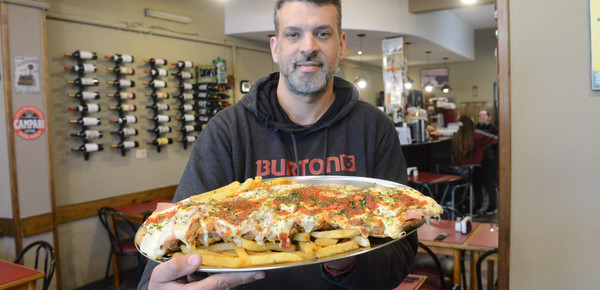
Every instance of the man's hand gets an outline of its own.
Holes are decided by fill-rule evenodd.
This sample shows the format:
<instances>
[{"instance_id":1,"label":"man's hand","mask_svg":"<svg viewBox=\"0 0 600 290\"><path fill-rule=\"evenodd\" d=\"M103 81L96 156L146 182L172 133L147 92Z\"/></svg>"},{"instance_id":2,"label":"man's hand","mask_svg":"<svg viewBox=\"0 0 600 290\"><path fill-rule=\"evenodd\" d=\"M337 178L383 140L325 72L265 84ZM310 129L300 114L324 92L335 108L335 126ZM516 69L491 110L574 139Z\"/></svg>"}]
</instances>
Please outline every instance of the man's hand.
<instances>
[{"instance_id":1,"label":"man's hand","mask_svg":"<svg viewBox=\"0 0 600 290\"><path fill-rule=\"evenodd\" d=\"M148 289L183 289L184 287L187 289L231 289L243 284L246 284L264 278L264 272L253 272L225 273L212 275L202 280L188 283L186 276L194 273L201 264L201 255L186 255L184 256L175 257L170 260L155 267L150 280Z\"/></svg>"}]
</instances>

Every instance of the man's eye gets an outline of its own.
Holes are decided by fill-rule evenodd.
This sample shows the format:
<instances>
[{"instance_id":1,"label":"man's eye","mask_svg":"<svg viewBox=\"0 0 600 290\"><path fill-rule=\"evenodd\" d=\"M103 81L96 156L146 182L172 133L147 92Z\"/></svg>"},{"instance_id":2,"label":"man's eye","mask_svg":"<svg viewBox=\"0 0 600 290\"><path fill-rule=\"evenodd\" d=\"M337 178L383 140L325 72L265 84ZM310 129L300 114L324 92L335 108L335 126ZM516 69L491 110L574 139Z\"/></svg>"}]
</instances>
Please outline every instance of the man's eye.
<instances>
[{"instance_id":1,"label":"man's eye","mask_svg":"<svg viewBox=\"0 0 600 290\"><path fill-rule=\"evenodd\" d=\"M332 34L329 32L323 31L325 32L319 32L317 33L317 37L322 38L327 38Z\"/></svg>"},{"instance_id":2,"label":"man's eye","mask_svg":"<svg viewBox=\"0 0 600 290\"><path fill-rule=\"evenodd\" d=\"M299 35L299 33L293 32L291 33L287 33L286 36L288 38L297 38Z\"/></svg>"}]
</instances>

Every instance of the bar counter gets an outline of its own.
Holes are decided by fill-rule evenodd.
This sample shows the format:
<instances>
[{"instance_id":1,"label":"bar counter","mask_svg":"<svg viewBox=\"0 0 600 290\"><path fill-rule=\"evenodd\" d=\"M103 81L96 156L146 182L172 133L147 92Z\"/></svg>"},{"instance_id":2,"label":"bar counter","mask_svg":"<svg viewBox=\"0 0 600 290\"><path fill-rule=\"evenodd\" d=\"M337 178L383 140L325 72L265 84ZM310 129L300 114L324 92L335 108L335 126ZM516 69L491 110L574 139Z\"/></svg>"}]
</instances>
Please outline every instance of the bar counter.
<instances>
[{"instance_id":1,"label":"bar counter","mask_svg":"<svg viewBox=\"0 0 600 290\"><path fill-rule=\"evenodd\" d=\"M402 145L402 150L408 167L417 167L419 171L435 172L436 164L443 165L451 164L451 157L452 137L440 137L436 140L430 139L424 142Z\"/></svg>"}]
</instances>

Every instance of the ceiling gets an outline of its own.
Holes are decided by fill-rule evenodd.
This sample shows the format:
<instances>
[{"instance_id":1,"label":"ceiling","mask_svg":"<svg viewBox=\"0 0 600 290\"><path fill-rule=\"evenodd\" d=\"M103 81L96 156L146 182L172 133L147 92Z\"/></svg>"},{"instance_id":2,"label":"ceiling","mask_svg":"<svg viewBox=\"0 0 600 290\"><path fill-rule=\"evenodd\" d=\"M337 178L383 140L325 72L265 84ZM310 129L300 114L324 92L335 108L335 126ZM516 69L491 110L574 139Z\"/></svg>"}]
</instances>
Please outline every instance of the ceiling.
<instances>
[{"instance_id":1,"label":"ceiling","mask_svg":"<svg viewBox=\"0 0 600 290\"><path fill-rule=\"evenodd\" d=\"M361 58L356 52L361 48L360 38L356 35L361 34L365 34L362 40L362 48L364 52L362 59L364 63L381 66L381 43L383 39L390 37L404 36L406 42L411 42L407 48L409 65L420 65L428 63L427 55L424 51L431 51L429 59L429 64L444 63L443 57L448 57L447 63L455 62L468 61L470 60L432 42L417 36L397 35L390 34L390 32L357 30L344 30L347 35L347 49L345 59L359 62ZM478 29L493 28L497 26L494 16L494 4L487 4L447 10L454 14L475 30ZM240 37L256 41L264 42L268 44L268 36L263 32L258 32L254 33L246 33Z\"/></svg>"},{"instance_id":2,"label":"ceiling","mask_svg":"<svg viewBox=\"0 0 600 290\"><path fill-rule=\"evenodd\" d=\"M365 34L362 44L364 53L362 57L364 62L380 66L381 64L381 41L387 37L394 36L403 36L401 35L389 35L389 33L369 31L349 30L344 30L347 34L347 52L345 58L356 61L360 61L360 57L357 53L360 48L360 39L357 35L361 33ZM468 61L463 57L458 55L436 44L416 36L405 36L405 42L410 43L407 47L409 65L421 65L428 62L426 51L430 51L429 60L431 64L444 62L443 58L448 57L447 62ZM494 4L470 7L447 10L454 14L475 30L480 29L495 28L497 25L494 15Z\"/></svg>"}]
</instances>

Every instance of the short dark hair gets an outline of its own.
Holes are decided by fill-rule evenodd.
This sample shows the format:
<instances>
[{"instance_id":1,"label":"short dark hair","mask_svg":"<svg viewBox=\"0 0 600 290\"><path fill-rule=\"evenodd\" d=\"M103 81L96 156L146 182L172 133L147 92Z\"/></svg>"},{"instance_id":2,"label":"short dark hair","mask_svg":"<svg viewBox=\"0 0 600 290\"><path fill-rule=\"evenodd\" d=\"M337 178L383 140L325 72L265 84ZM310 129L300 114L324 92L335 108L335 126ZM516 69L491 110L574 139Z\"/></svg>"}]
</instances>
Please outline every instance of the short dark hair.
<instances>
[{"instance_id":1,"label":"short dark hair","mask_svg":"<svg viewBox=\"0 0 600 290\"><path fill-rule=\"evenodd\" d=\"M275 5L274 10L274 17L275 35L278 36L279 30L278 12L285 3L290 2L303 2L312 3L321 6L328 4L332 4L336 7L338 14L338 18L337 25L338 33L341 34L341 21L342 17L341 0L278 0Z\"/></svg>"}]
</instances>

